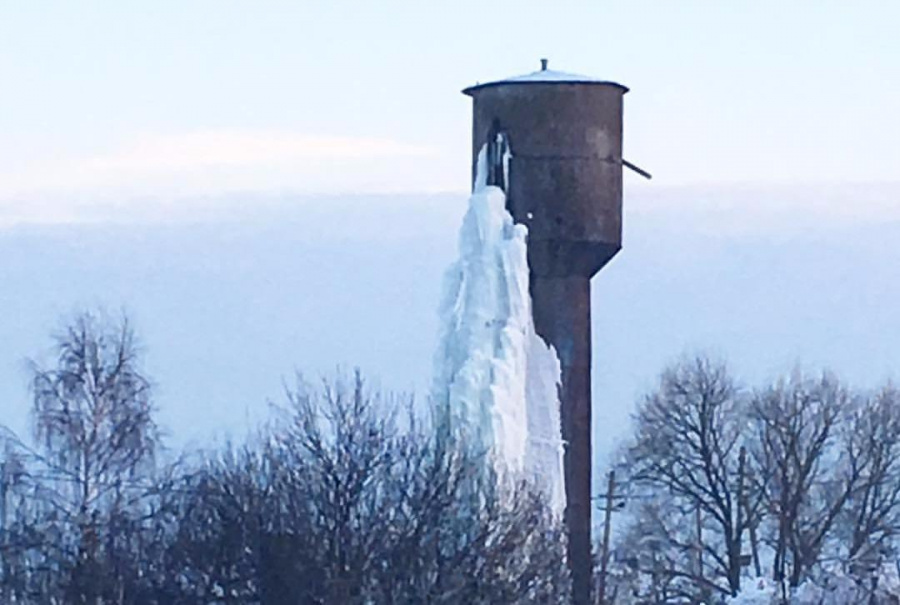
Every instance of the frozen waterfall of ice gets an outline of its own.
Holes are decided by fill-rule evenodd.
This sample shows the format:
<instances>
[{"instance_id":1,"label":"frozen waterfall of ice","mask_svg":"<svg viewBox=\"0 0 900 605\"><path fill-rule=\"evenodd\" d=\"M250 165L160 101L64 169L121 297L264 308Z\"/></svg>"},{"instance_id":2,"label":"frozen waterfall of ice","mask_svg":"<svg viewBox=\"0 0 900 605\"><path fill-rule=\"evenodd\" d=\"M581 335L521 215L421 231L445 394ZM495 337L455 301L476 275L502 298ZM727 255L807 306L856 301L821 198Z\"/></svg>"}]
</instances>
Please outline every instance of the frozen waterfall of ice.
<instances>
[{"instance_id":1,"label":"frozen waterfall of ice","mask_svg":"<svg viewBox=\"0 0 900 605\"><path fill-rule=\"evenodd\" d=\"M507 210L504 190L486 184L486 154L484 148L479 155L476 182L459 235L459 258L446 272L440 309L441 331L435 362L433 399L439 421L448 422L452 431L467 441L487 450L503 468L530 478L546 493L553 509L561 514L565 506L565 499L559 394L560 366L556 353L535 331L532 315L527 258L527 227L515 222Z\"/></svg>"}]
</instances>

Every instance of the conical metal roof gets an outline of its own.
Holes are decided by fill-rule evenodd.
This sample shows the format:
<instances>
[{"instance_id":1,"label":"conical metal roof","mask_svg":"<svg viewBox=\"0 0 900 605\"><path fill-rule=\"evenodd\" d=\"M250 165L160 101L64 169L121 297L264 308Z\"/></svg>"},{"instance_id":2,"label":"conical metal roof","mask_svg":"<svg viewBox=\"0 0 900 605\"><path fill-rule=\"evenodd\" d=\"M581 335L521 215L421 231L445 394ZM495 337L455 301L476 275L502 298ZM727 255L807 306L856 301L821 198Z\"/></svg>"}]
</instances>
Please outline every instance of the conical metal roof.
<instances>
[{"instance_id":1,"label":"conical metal roof","mask_svg":"<svg viewBox=\"0 0 900 605\"><path fill-rule=\"evenodd\" d=\"M485 83L478 83L463 90L464 94L470 95L475 91L494 86L557 83L568 84L587 84L610 85L618 87L627 92L628 88L615 82L572 73L548 69L548 59L541 59L541 70L527 74Z\"/></svg>"}]
</instances>

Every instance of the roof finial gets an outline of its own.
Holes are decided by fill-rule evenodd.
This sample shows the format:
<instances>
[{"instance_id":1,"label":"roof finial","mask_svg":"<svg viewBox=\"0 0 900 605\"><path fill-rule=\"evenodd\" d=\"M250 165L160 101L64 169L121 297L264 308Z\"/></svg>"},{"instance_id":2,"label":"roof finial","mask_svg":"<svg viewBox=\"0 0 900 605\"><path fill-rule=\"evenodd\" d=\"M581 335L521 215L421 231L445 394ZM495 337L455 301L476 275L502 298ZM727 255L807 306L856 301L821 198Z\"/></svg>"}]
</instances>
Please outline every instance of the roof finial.
<instances>
[{"instance_id":1,"label":"roof finial","mask_svg":"<svg viewBox=\"0 0 900 605\"><path fill-rule=\"evenodd\" d=\"M543 58L539 61L541 61L541 71L546 71L548 68L548 60L547 58Z\"/></svg>"}]
</instances>

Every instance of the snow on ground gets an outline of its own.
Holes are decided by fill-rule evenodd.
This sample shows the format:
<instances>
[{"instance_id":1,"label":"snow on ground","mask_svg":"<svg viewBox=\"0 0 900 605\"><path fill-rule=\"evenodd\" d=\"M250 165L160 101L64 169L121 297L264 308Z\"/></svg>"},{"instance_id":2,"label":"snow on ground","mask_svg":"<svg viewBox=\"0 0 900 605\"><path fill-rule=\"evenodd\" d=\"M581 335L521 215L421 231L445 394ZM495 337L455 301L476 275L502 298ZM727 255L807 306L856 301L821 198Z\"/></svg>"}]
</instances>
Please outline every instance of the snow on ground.
<instances>
[{"instance_id":1,"label":"snow on ground","mask_svg":"<svg viewBox=\"0 0 900 605\"><path fill-rule=\"evenodd\" d=\"M729 605L769 605L774 602L778 593L777 586L774 582L766 578L743 578L740 592L728 601Z\"/></svg>"},{"instance_id":2,"label":"snow on ground","mask_svg":"<svg viewBox=\"0 0 900 605\"><path fill-rule=\"evenodd\" d=\"M837 570L813 580L806 580L793 590L788 590L790 605L847 605L853 603L870 603L871 594L869 590L873 585L863 578L861 585L859 578L853 578ZM740 593L728 600L728 605L775 605L781 603L781 591L777 583L768 578L743 578ZM900 594L898 587L898 575L896 567L892 565L886 565L879 570L875 602L882 603L894 602Z\"/></svg>"}]
</instances>

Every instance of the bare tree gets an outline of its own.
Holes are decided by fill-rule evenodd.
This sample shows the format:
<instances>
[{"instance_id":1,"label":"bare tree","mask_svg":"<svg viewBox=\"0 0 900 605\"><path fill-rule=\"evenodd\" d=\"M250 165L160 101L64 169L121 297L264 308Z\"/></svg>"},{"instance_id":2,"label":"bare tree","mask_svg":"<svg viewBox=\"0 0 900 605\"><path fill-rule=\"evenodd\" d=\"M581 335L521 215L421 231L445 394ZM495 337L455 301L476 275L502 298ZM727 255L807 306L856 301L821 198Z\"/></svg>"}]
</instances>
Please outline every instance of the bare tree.
<instances>
[{"instance_id":1,"label":"bare tree","mask_svg":"<svg viewBox=\"0 0 900 605\"><path fill-rule=\"evenodd\" d=\"M874 572L894 550L894 541L900 531L900 393L890 385L857 405L848 419L848 424L843 433L843 450L848 458L847 464L858 470L859 478L857 487L851 492L838 521L837 533L842 552L851 570Z\"/></svg>"},{"instance_id":2,"label":"bare tree","mask_svg":"<svg viewBox=\"0 0 900 605\"><path fill-rule=\"evenodd\" d=\"M153 460L159 437L150 396L150 383L140 370L139 352L131 326L125 317L115 324L107 322L94 313L86 312L77 316L56 339L57 364L54 368L44 369L35 365L33 380L35 437L43 448L43 459L61 481L72 486L69 497L60 500L72 514L87 515L102 499L121 501L123 488L128 480L136 478Z\"/></svg>"},{"instance_id":3,"label":"bare tree","mask_svg":"<svg viewBox=\"0 0 900 605\"><path fill-rule=\"evenodd\" d=\"M740 587L744 533L759 520L759 498L747 480L749 462L744 452L741 430L745 415L738 389L724 366L700 357L677 365L663 372L659 387L644 400L637 415L637 436L628 453L628 463L633 483L671 499L678 514L657 517L657 538L688 555L679 557L666 572L671 576L687 578L696 591L736 594Z\"/></svg>"},{"instance_id":4,"label":"bare tree","mask_svg":"<svg viewBox=\"0 0 900 605\"><path fill-rule=\"evenodd\" d=\"M302 382L289 393L289 406L273 424L243 446L203 457L198 464L158 468L159 434L153 419L150 382L142 373L134 336L126 320L112 325L89 313L77 317L56 340L57 363L49 368L34 367L33 383L36 449L10 436L17 446L0 467L2 600L21 604L124 604L295 603L565 603L568 593L564 532L538 493L515 480L497 482L485 457L439 438L411 414L401 430L397 403L370 391L359 376L325 383L316 390Z\"/></svg>"},{"instance_id":5,"label":"bare tree","mask_svg":"<svg viewBox=\"0 0 900 605\"><path fill-rule=\"evenodd\" d=\"M305 383L290 392L290 405L283 418L252 445L209 462L185 490L178 518L177 536L166 555L171 569L186 581L180 586L169 585L169 602L224 602L385 604L430 603L566 603L568 577L564 561L565 544L562 529L540 497L525 486L499 487L482 470L490 467L482 457L461 449L447 449L447 444L412 418L402 430L397 427L395 404L369 392L359 375L311 389Z\"/></svg>"},{"instance_id":6,"label":"bare tree","mask_svg":"<svg viewBox=\"0 0 900 605\"><path fill-rule=\"evenodd\" d=\"M826 373L816 380L795 372L790 379L781 381L755 394L752 406L756 438L754 457L761 470L759 478L765 490L769 512L773 515L775 528L772 543L774 551L773 576L776 582L786 582L792 587L797 587L819 559L823 546L842 510L861 483L867 462L866 445L853 435L841 435L855 403L852 395L835 377Z\"/></svg>"},{"instance_id":7,"label":"bare tree","mask_svg":"<svg viewBox=\"0 0 900 605\"><path fill-rule=\"evenodd\" d=\"M660 493L659 497L640 499L638 507L630 512L634 517L618 540L613 552L613 563L609 580L612 589L608 599L609 603L633 605L648 603L676 603L700 601L711 591L710 586L699 586L698 554L697 544L683 525L691 513L684 503ZM722 591L712 589L718 594Z\"/></svg>"},{"instance_id":8,"label":"bare tree","mask_svg":"<svg viewBox=\"0 0 900 605\"><path fill-rule=\"evenodd\" d=\"M32 452L37 461L33 476L40 491L45 521L60 527L61 541L56 542L58 565L68 569L67 599L72 602L93 602L102 595L121 601L124 584L121 556L130 546L128 538L135 517L141 514L138 504L146 491L147 471L152 467L160 435L153 419L150 382L141 371L139 352L131 326L125 318L113 323L94 313L86 312L78 315L56 338L56 364L50 368L42 368L35 364L32 382L35 438L40 447Z\"/></svg>"}]
</instances>

